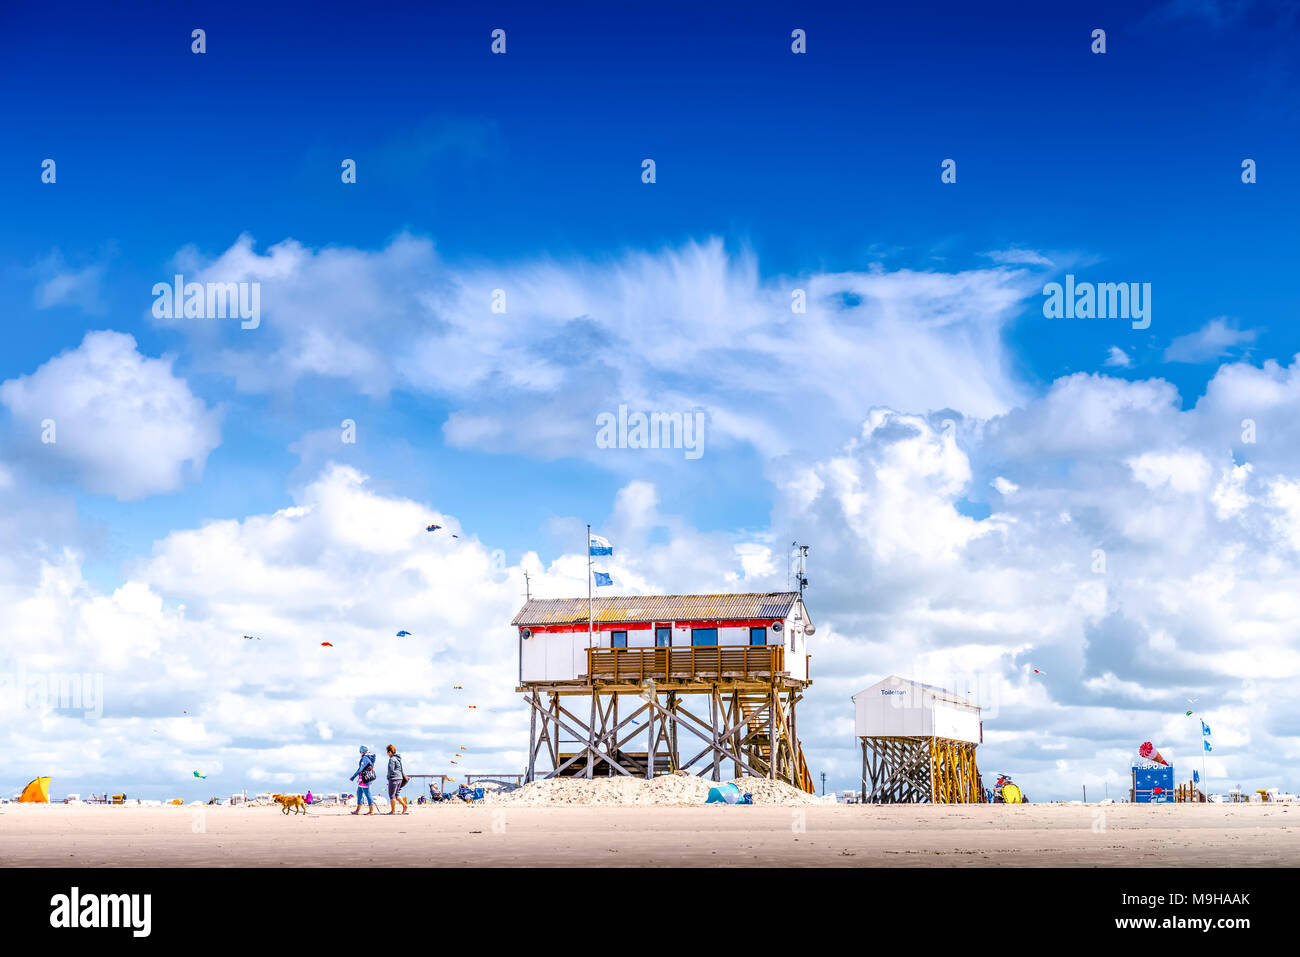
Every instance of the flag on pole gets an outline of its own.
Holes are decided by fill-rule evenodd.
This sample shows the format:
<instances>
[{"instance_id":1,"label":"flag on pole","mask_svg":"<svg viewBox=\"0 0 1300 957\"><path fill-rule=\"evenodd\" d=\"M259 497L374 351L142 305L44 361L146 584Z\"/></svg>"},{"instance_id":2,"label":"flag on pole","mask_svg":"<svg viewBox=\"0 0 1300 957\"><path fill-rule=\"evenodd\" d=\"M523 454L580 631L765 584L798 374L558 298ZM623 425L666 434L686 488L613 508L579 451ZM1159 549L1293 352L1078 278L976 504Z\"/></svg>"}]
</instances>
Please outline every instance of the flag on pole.
<instances>
[{"instance_id":1,"label":"flag on pole","mask_svg":"<svg viewBox=\"0 0 1300 957\"><path fill-rule=\"evenodd\" d=\"M1204 736L1210 736L1211 732L1210 726L1208 725L1202 720L1201 725L1202 732Z\"/></svg>"},{"instance_id":2,"label":"flag on pole","mask_svg":"<svg viewBox=\"0 0 1300 957\"><path fill-rule=\"evenodd\" d=\"M1204 752L1208 753L1212 751L1212 747L1210 741L1204 739L1203 742Z\"/></svg>"},{"instance_id":3,"label":"flag on pole","mask_svg":"<svg viewBox=\"0 0 1300 957\"><path fill-rule=\"evenodd\" d=\"M1200 779L1199 772L1194 769L1193 772L1193 783L1199 783Z\"/></svg>"},{"instance_id":4,"label":"flag on pole","mask_svg":"<svg viewBox=\"0 0 1300 957\"><path fill-rule=\"evenodd\" d=\"M593 571L596 587L608 586L612 586L614 583L611 575L607 573L599 571Z\"/></svg>"},{"instance_id":5,"label":"flag on pole","mask_svg":"<svg viewBox=\"0 0 1300 957\"><path fill-rule=\"evenodd\" d=\"M590 539L589 552L590 556L613 556L613 551L612 545L607 540L600 536L595 535L591 535Z\"/></svg>"}]
</instances>

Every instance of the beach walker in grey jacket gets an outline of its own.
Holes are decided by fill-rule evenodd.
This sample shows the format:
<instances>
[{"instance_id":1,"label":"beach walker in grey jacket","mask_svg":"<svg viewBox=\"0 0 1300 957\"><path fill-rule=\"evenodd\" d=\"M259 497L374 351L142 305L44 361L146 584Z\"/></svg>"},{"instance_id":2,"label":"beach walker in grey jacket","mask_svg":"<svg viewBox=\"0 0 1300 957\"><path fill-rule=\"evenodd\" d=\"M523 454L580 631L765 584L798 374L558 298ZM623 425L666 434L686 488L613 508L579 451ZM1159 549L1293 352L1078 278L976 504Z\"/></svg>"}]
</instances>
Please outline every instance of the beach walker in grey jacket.
<instances>
[{"instance_id":1,"label":"beach walker in grey jacket","mask_svg":"<svg viewBox=\"0 0 1300 957\"><path fill-rule=\"evenodd\" d=\"M387 774L390 814L394 813L398 804L400 803L403 814L407 813L408 801L400 796L400 791L409 779L405 774L401 758L394 746L390 744L386 749L388 756L388 769Z\"/></svg>"}]
</instances>

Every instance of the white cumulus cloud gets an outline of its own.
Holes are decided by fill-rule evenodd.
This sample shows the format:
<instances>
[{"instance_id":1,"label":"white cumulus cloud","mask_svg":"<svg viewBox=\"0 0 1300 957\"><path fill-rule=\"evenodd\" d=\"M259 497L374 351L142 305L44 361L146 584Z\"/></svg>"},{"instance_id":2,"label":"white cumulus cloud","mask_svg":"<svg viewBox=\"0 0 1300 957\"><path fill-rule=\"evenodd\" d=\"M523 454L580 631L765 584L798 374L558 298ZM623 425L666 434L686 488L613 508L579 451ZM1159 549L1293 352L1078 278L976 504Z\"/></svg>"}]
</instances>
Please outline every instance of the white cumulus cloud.
<instances>
[{"instance_id":1,"label":"white cumulus cloud","mask_svg":"<svg viewBox=\"0 0 1300 957\"><path fill-rule=\"evenodd\" d=\"M132 500L179 488L188 474L199 475L210 452L220 443L219 415L191 392L186 382L172 372L172 358L151 358L140 353L132 336L110 331L89 332L78 347L48 360L33 373L0 383L0 402L10 411L16 444L28 463L44 474L69 474L90 491Z\"/></svg>"}]
</instances>

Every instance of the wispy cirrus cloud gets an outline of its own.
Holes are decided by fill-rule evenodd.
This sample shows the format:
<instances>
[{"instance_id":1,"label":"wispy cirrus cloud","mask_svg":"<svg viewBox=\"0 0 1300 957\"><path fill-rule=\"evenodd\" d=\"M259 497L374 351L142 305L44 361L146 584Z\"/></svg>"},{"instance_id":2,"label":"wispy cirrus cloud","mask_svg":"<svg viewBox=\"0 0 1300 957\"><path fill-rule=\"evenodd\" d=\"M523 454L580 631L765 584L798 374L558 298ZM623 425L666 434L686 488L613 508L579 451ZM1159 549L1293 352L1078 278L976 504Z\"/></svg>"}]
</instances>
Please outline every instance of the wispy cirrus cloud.
<instances>
[{"instance_id":1,"label":"wispy cirrus cloud","mask_svg":"<svg viewBox=\"0 0 1300 957\"><path fill-rule=\"evenodd\" d=\"M450 263L426 239L402 234L381 250L311 249L289 239L259 253L246 235L214 260L184 249L177 262L200 280L261 280L263 323L255 335L228 328L174 324L205 340L198 356L252 392L279 390L306 376L321 377L378 398L402 390L446 397L453 405L444 433L452 445L550 458L592 455L595 416L625 403L633 408L708 411L712 445L750 445L771 456L808 443L834 443L873 403L905 408L961 408L983 417L1005 410L1026 397L1001 340L1002 331L1036 288L1026 271L1005 267L947 273L883 269L764 278L751 252L730 253L719 239L599 260L537 259L500 265Z\"/></svg>"},{"instance_id":2,"label":"wispy cirrus cloud","mask_svg":"<svg viewBox=\"0 0 1300 957\"><path fill-rule=\"evenodd\" d=\"M71 306L89 315L103 315L107 309L103 299L102 286L107 267L105 262L100 261L77 267L70 266L60 251L56 249L31 269L31 274L36 283L34 294L35 304L38 309L47 309L59 306Z\"/></svg>"},{"instance_id":3,"label":"wispy cirrus cloud","mask_svg":"<svg viewBox=\"0 0 1300 957\"><path fill-rule=\"evenodd\" d=\"M1175 338L1165 350L1163 359L1168 362L1191 363L1201 363L1213 361L1228 356L1238 347L1253 342L1257 334L1254 330L1242 329L1228 323L1225 317L1219 317L1209 321L1206 325L1195 331Z\"/></svg>"},{"instance_id":4,"label":"wispy cirrus cloud","mask_svg":"<svg viewBox=\"0 0 1300 957\"><path fill-rule=\"evenodd\" d=\"M981 254L999 265L1018 265L1039 266L1052 268L1056 265L1052 260L1042 253L1034 250L1015 247L1005 249L989 251Z\"/></svg>"}]
</instances>

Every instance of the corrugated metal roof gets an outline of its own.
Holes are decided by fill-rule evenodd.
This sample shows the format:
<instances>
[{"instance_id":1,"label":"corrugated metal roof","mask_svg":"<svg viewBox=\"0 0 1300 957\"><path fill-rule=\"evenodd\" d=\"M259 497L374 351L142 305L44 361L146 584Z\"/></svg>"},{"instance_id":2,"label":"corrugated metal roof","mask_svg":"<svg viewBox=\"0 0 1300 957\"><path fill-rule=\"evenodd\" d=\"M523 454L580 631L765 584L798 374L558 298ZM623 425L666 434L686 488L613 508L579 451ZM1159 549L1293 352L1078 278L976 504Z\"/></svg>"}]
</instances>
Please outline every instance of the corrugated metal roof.
<instances>
[{"instance_id":1,"label":"corrugated metal roof","mask_svg":"<svg viewBox=\"0 0 1300 957\"><path fill-rule=\"evenodd\" d=\"M652 596L600 597L591 599L593 621L602 622L640 622L727 619L785 618L799 600L798 592L778 592ZM544 625L582 622L588 620L588 600L584 598L531 599L512 620L513 625Z\"/></svg>"}]
</instances>

